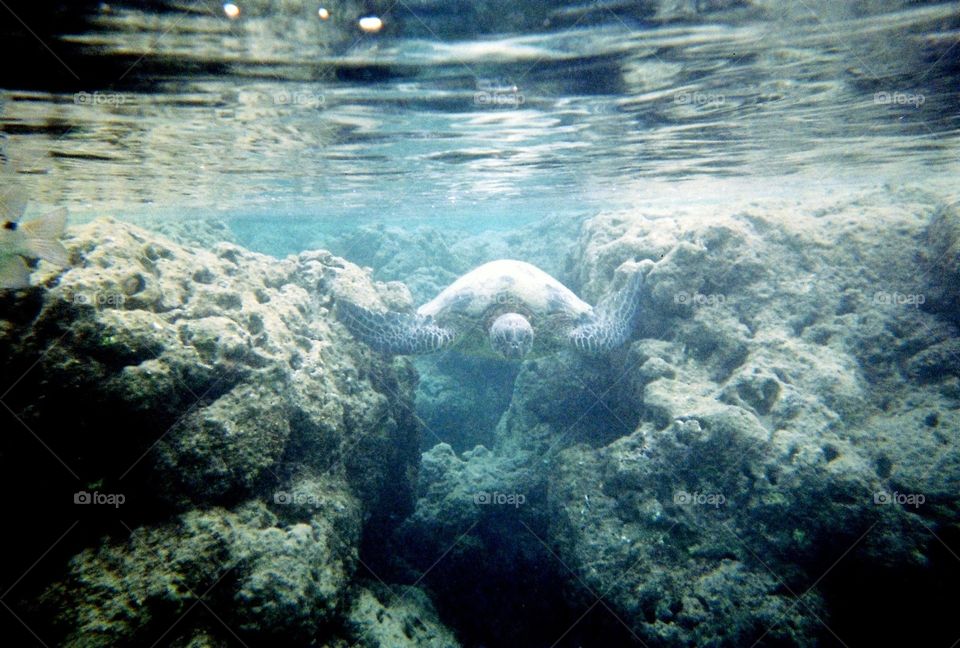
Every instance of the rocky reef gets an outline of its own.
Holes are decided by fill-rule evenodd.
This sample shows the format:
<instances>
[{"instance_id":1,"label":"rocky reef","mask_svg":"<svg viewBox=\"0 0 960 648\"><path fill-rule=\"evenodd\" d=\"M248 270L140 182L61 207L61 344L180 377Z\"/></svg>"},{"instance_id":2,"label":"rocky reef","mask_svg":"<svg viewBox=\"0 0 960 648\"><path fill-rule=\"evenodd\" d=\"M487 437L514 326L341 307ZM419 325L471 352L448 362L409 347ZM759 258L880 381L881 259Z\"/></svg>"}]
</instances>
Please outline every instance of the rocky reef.
<instances>
[{"instance_id":1,"label":"rocky reef","mask_svg":"<svg viewBox=\"0 0 960 648\"><path fill-rule=\"evenodd\" d=\"M225 645L276 642L298 645L378 645L368 637L387 636L392 645L429 645L417 638L450 636L431 619L430 604L422 593L395 594L360 567L363 544L388 534L412 509L419 458L419 429L413 415L414 372L408 363L377 358L353 340L328 314L336 295L372 289L369 278L355 266L321 251L280 260L255 254L228 242L189 247L126 223L100 220L72 229L66 242L72 266L64 271L42 265L34 274L35 289L2 293L0 308L0 357L3 362L5 419L0 472L7 492L31 492L12 507L12 519L33 520L11 539L12 560L4 565L5 600L27 629L26 640L66 646L173 645ZM423 619L402 632L379 623L384 614ZM387 298L409 303L409 294L384 288ZM49 546L41 566L22 573Z\"/></svg>"},{"instance_id":2,"label":"rocky reef","mask_svg":"<svg viewBox=\"0 0 960 648\"><path fill-rule=\"evenodd\" d=\"M435 552L454 547L426 579L444 616L478 643L575 646L601 641L613 645L685 646L790 645L865 645L882 639L948 641L952 635L945 603L955 595L960 444L954 283L956 211L922 192L877 190L784 218L782 210L757 206L725 214L601 214L583 225L570 267L578 269L571 282L590 301L603 294L623 259L650 259L640 331L628 350L604 361L562 354L523 363L491 445L457 455L443 444L424 455L416 510L399 531L405 568L417 573ZM477 623L452 600L483 600L486 622ZM904 614L924 617L924 628L900 622Z\"/></svg>"},{"instance_id":3,"label":"rocky reef","mask_svg":"<svg viewBox=\"0 0 960 648\"><path fill-rule=\"evenodd\" d=\"M5 365L2 480L14 497L8 518L22 521L3 570L4 598L25 645L320 646L850 646L892 641L947 645L956 638L949 608L960 578L960 447L956 209L921 191L885 189L811 204L748 205L720 213L635 211L597 215L578 226L548 221L521 235L464 243L437 232L369 228L342 238L366 270L328 252L306 252L277 260L216 239L217 226L170 230L177 240L127 224L101 219L69 231L70 269L38 265L34 289L0 294L0 357ZM339 297L401 310L484 256L529 256L593 303L609 289L623 260L646 261L642 319L631 343L605 359L564 352L511 365L446 353L417 361L379 356L352 339L331 314Z\"/></svg>"}]
</instances>

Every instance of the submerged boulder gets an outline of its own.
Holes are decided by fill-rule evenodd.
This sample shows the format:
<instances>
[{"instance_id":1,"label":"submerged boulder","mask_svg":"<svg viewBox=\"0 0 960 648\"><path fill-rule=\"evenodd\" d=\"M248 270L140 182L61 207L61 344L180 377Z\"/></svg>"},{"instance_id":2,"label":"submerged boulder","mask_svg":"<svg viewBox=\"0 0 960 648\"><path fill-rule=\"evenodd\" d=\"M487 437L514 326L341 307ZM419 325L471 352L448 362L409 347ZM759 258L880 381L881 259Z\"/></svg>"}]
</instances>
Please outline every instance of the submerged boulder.
<instances>
[{"instance_id":1,"label":"submerged boulder","mask_svg":"<svg viewBox=\"0 0 960 648\"><path fill-rule=\"evenodd\" d=\"M20 503L11 514L28 517L30 506L44 502L49 513L12 541L22 551L70 529L47 560L47 569L34 572L10 593L30 625L54 617L58 644L79 646L124 645L155 641L186 612L199 606L204 612L177 626L171 636L266 637L306 644L335 633L352 604L351 582L363 534L375 537L396 525L412 507L419 453L419 428L412 412L416 375L409 363L377 357L356 342L329 314L337 294L381 299L366 273L326 252L310 252L278 261L225 242L194 249L129 224L100 220L72 229L64 241L72 261L67 269L38 268L34 288L0 295L0 358L5 368L4 400L8 422L0 450L0 478L7 489L34 481L34 504ZM379 287L387 303L409 302L409 295ZM14 582L15 565L3 570Z\"/></svg>"},{"instance_id":2,"label":"submerged boulder","mask_svg":"<svg viewBox=\"0 0 960 648\"><path fill-rule=\"evenodd\" d=\"M310 253L278 261L223 242L209 251L184 247L135 227L101 220L76 230L66 242L72 256L72 268L46 277L46 287L10 297L0 353L13 375L24 374L6 400L20 419L38 434L83 482L111 481L127 490L142 489L137 495L182 508L196 503L230 503L272 487L283 478L278 464L291 446L310 446L312 467L349 474L349 458L338 461L346 448L378 438L396 440L396 447L377 459L385 471L410 437L396 428L414 429L407 401L414 383L409 370L380 365L328 316L335 291L370 283L359 270L326 253ZM367 511L375 510L378 496L413 486L410 481L390 484L359 474Z\"/></svg>"},{"instance_id":3,"label":"submerged boulder","mask_svg":"<svg viewBox=\"0 0 960 648\"><path fill-rule=\"evenodd\" d=\"M271 636L307 643L326 633L345 603L350 579L356 563L356 546L360 525L359 507L355 499L334 518L324 513L304 522L284 525L262 502L250 501L231 511L220 508L190 511L170 523L134 529L125 540L109 539L72 557L67 578L51 587L41 598L64 637L61 646L98 646L119 645L134 640L140 643L161 642L184 633L170 624L198 606L233 631L249 636ZM348 494L327 493L348 502Z\"/></svg>"},{"instance_id":4,"label":"submerged boulder","mask_svg":"<svg viewBox=\"0 0 960 648\"><path fill-rule=\"evenodd\" d=\"M935 550L930 533L958 503L946 485L960 477L950 457L959 441L951 431L926 444L926 455L896 443L891 421L909 417L920 434L953 419L958 400L928 383L944 347L944 323L894 295L920 295L914 247L929 219L931 197L881 192L835 206L826 217L775 218L755 211L700 219L649 219L628 215L600 216L583 229L580 268L587 287L610 275L618 257L653 258L658 264L649 274L641 334L659 339L635 342L623 380L632 382L636 431L600 449L581 444L564 451L550 480L552 540L558 543L558 555L583 581L572 586L573 596L589 603L597 591L642 641L666 645L813 645L832 632L832 622L849 632L886 592L881 586L855 606L846 602L858 579L820 581L839 561L838 575L896 568L899 574L910 573L916 597L932 603L939 595L926 591ZM892 335L885 348L864 344L878 317ZM841 244L828 248L820 237L826 232Z\"/></svg>"},{"instance_id":5,"label":"submerged boulder","mask_svg":"<svg viewBox=\"0 0 960 648\"><path fill-rule=\"evenodd\" d=\"M571 645L599 636L612 645L816 645L838 634L842 641L881 638L893 628L870 623L879 609L893 619L898 605L945 612L954 564L938 538L955 552L959 388L951 362L957 331L947 311L920 303L934 283L916 265L935 249L924 233L945 226L933 196L879 191L786 218L797 206L757 207L727 215L689 213L683 217L621 213L598 216L584 224L571 264L586 300L602 295L623 260L651 261L636 338L623 353L599 360L564 354L523 362L490 447L458 455L442 445L424 456L424 475L415 512L401 529L405 558L424 565L423 547L456 547L443 563L481 562L495 536L498 555L515 557L524 572L539 575L521 584L528 600L550 601L556 611L537 639ZM465 505L462 494L482 483L484 488L526 492L526 506L486 515ZM472 577L470 596L479 597L502 582L498 564ZM520 615L492 605L498 628L522 624ZM425 578L432 591L451 592L441 566ZM484 628L470 627L480 641L492 641ZM937 252L942 266L951 254Z\"/></svg>"},{"instance_id":6,"label":"submerged boulder","mask_svg":"<svg viewBox=\"0 0 960 648\"><path fill-rule=\"evenodd\" d=\"M349 614L347 625L352 641L349 646L367 648L379 648L387 646L399 648L458 648L460 644L452 633L440 623L430 598L420 589L410 586L391 588L378 583L364 586L355 598Z\"/></svg>"}]
</instances>

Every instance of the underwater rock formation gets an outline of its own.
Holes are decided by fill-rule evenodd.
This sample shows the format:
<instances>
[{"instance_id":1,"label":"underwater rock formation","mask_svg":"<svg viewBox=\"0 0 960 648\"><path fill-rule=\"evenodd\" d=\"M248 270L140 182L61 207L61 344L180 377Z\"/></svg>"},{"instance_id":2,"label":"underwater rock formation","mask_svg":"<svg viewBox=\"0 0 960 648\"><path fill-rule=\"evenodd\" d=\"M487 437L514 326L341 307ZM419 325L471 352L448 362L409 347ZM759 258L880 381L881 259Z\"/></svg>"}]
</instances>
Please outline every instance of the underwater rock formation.
<instances>
[{"instance_id":1,"label":"underwater rock formation","mask_svg":"<svg viewBox=\"0 0 960 648\"><path fill-rule=\"evenodd\" d=\"M935 198L916 192L877 191L792 219L760 209L698 218L647 218L638 213L600 215L584 225L574 262L586 300L602 294L623 259L651 259L640 329L628 352L599 363L563 354L523 363L510 406L500 420L491 451L480 448L458 457L443 445L426 454L416 511L401 529L408 561L423 563L421 540L438 549L454 546L452 564L461 566L508 554L539 578L527 580L527 600L550 600L554 614L536 639L571 646L597 636L621 645L813 645L839 637L857 643L903 632L876 616L898 617L900 608L928 617L943 613L958 571L948 548L956 545L960 443L954 323L929 302L941 280L918 271L917 260L931 254L925 233L945 226ZM525 495L524 506L468 506L470 489ZM496 563L484 574L471 573L470 596L481 596L505 582ZM443 612L451 580L443 573L426 579ZM498 628L523 623L513 610L498 607ZM485 628L464 626L477 641L501 642ZM553 582L562 582L562 601L554 600Z\"/></svg>"},{"instance_id":2,"label":"underwater rock formation","mask_svg":"<svg viewBox=\"0 0 960 648\"><path fill-rule=\"evenodd\" d=\"M626 377L636 397L637 431L602 449L575 446L562 454L560 474L551 480L559 556L595 591L609 592L605 600L631 622L638 637L665 645L737 644L759 640L790 645L811 644L851 619L833 620L829 587L814 587L842 555L847 565L912 570L919 590L937 543L929 529L949 520L943 514L958 503L945 484L960 477L946 459L957 452L956 427L929 445L926 458L913 451L912 429L930 438L919 422L931 411L956 411L957 401L936 388L922 390L908 371L897 371L896 380L878 381L864 366L864 354L880 351L864 343L864 328L873 331L878 318L895 337L883 351L891 365L902 365L943 336L955 337L955 331L896 295L918 295L927 291L910 252L932 213L930 197L894 196L883 192L843 204L821 219L776 219L746 212L697 222L645 223L641 217L597 218L585 228L581 267L586 284L611 271L608 253L663 257L648 277L649 298L643 326L663 341L637 341ZM719 598L700 589L719 572L728 572ZM887 501L902 493L926 496L923 508ZM664 245L665 231L677 233L675 242ZM898 434L882 432L903 420ZM827 231L837 243L830 246L821 238ZM923 326L922 338L909 330Z\"/></svg>"},{"instance_id":3,"label":"underwater rock formation","mask_svg":"<svg viewBox=\"0 0 960 648\"><path fill-rule=\"evenodd\" d=\"M365 273L328 253L316 251L278 261L226 242L194 249L131 225L103 219L71 230L65 242L73 265L65 271L42 266L34 274L35 289L3 293L0 305L0 354L6 373L4 401L11 415L2 444L2 480L6 489L37 481L31 502L16 504L12 514L26 516L39 501L48 513L12 542L27 556L69 529L41 572L34 573L9 594L26 618L46 630L50 618L57 645L87 646L140 644L200 633L229 640L234 633L254 642L271 638L305 645L323 640L357 641L345 628L355 593L351 584L362 544L389 532L411 510L419 455L419 430L412 412L415 374L407 362L383 360L359 345L327 314L336 295L375 290ZM390 306L409 304L409 293L384 285L380 291ZM13 563L4 569L6 583L20 574Z\"/></svg>"},{"instance_id":4,"label":"underwater rock formation","mask_svg":"<svg viewBox=\"0 0 960 648\"><path fill-rule=\"evenodd\" d=\"M650 260L638 330L628 348L605 359L561 352L500 370L460 366L455 355L435 362L423 390L431 449L420 455L422 433L413 407L417 376L411 362L379 356L353 340L328 313L338 296L401 310L415 301L402 283L374 284L369 273L322 251L275 260L227 243L192 249L128 225L101 220L71 231L71 269L37 268L34 289L0 295L0 358L12 375L3 398L18 433L3 435L0 474L9 493L33 483L30 501L13 501L10 519L28 519L38 501L51 509L11 539L20 555L32 555L62 535L48 559L21 581L12 564L4 567L16 611L60 645L231 645L234 633L249 645L404 646L609 645L696 646L860 644L887 638L908 641L907 628L886 621L908 614L947 618L957 580L960 387L953 281L954 213L921 192L882 191L834 203L792 220L757 207L708 217L602 214L585 223L564 265L586 300L603 295L624 259ZM124 495L117 507L69 503L83 493ZM954 640L932 622L926 636Z\"/></svg>"},{"instance_id":5,"label":"underwater rock formation","mask_svg":"<svg viewBox=\"0 0 960 648\"><path fill-rule=\"evenodd\" d=\"M456 648L460 645L452 633L439 622L434 607L428 596L420 589L410 586L391 589L377 583L362 589L354 599L347 623L351 636L356 637L355 642L346 645L353 647L376 648L391 646L412 646L428 648Z\"/></svg>"},{"instance_id":6,"label":"underwater rock formation","mask_svg":"<svg viewBox=\"0 0 960 648\"><path fill-rule=\"evenodd\" d=\"M82 551L70 560L68 578L54 586L43 596L64 636L63 645L80 646L116 645L131 641L163 641L183 635L184 630L170 625L198 603L213 615L220 616L228 631L248 636L271 635L307 644L332 623L347 598L348 584L356 563L355 548L360 527L359 507L346 493L314 492L340 504L338 512L333 504L304 521L285 524L260 501L249 501L231 512L217 507L187 512L170 523L133 529L125 543L108 542Z\"/></svg>"}]
</instances>

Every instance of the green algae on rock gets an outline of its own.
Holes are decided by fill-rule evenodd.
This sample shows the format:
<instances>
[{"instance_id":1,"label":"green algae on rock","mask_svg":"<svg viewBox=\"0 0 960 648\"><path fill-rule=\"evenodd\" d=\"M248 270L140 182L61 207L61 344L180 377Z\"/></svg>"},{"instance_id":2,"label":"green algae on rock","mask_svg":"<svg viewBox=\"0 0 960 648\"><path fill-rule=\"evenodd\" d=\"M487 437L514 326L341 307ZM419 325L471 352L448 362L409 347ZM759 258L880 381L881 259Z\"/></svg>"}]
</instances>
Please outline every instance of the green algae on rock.
<instances>
[{"instance_id":1,"label":"green algae on rock","mask_svg":"<svg viewBox=\"0 0 960 648\"><path fill-rule=\"evenodd\" d=\"M63 271L40 267L42 287L4 295L0 359L21 378L5 400L35 435L5 435L3 481L10 488L40 471L48 475L34 493L38 501L67 502L76 490L123 493L125 504L112 515L80 507L47 517L16 542L27 545L78 514L91 514L60 546L66 567L48 583L23 584L22 597L42 592L31 614L52 610L59 644L77 646L136 644L206 633L229 639L233 631L252 641L267 637L307 644L343 631L343 621L352 604L352 579L363 534L384 534L412 504L420 434L411 412L415 373L403 362L385 363L363 349L327 314L336 293L376 292L363 271L327 253L317 252L276 260L224 242L202 249L183 246L154 233L114 221L98 220L71 230L66 241L73 265ZM198 604L211 614L179 625L168 638L163 633L184 613Z\"/></svg>"}]
</instances>

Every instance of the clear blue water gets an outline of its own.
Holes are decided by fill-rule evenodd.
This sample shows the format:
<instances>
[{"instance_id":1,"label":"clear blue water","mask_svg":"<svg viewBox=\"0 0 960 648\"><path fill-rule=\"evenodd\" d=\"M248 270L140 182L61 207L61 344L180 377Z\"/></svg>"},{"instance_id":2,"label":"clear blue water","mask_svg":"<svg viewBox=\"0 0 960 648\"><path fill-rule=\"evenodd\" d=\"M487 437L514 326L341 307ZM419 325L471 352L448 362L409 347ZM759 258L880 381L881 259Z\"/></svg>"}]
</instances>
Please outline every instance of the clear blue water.
<instances>
[{"instance_id":1,"label":"clear blue water","mask_svg":"<svg viewBox=\"0 0 960 648\"><path fill-rule=\"evenodd\" d=\"M960 199L960 2L773 0L617 0L587 3L481 2L330 4L334 19L319 21L316 4L238 0L240 18L231 20L219 2L0 3L0 21L16 12L28 30L0 22L0 131L10 178L30 196L29 214L65 205L75 225L106 215L165 232L167 224L226 223L230 240L276 257L326 247L361 265L380 263L373 278L405 281L421 302L486 254L470 247L487 236L496 254L527 255L579 292L591 280L570 267L579 223L608 212L700 219L758 206L762 221L860 213L853 197L867 195L862 222L837 225L857 255L885 196L922 194L922 217ZM683 593L686 562L712 561L706 588L753 588L785 546L818 567L834 567L834 531L850 547L865 504L850 505L855 488L837 476L849 469L884 483L899 467L884 454L902 423L925 441L953 438L952 411L935 405L957 399L956 376L877 416L845 437L869 447L847 465L812 395L822 389L841 412L849 382L877 380L864 392L942 372L956 359L956 313L895 309L889 298L911 289L882 283L867 291L818 257L835 233L810 229L796 237L815 251L788 249L795 281L778 284L804 317L771 324L758 301L687 330L681 344L670 337L694 319L658 301L668 323L649 322L630 352L634 373L604 360L535 359L523 364L446 353L413 360L421 380L415 411L383 415L409 419L406 476L427 451L420 474L436 480L424 505L397 486L398 506L453 511L453 522L429 509L401 536L409 511L378 510L354 550L364 561L357 580L425 584L449 624L473 647L538 646L633 645L634 629L700 609L702 601L656 599L653 588ZM699 422L661 420L659 408L634 428L650 372L712 371L711 353L743 361L737 345L747 329L758 354L796 363L797 384L788 370L716 379L716 404L761 397L779 380L793 413L817 430L793 431L817 475L836 488L837 510L854 510L811 530L801 521L770 519L769 549L729 551L730 530L753 534L756 508L710 536L671 508L671 497L630 472L647 447L646 430L676 434L678 463L689 462ZM825 595L843 637L883 636L883 618L902 616L899 639L928 621L898 609L900 565L888 565L882 548L809 596ZM919 609L955 587L956 500L945 497L885 538L918 565L903 566L909 599ZM534 506L492 512L447 497L443 463L459 466L437 444L449 443L462 459L477 443L485 446L463 480L500 487L499 478L528 472L550 484L550 501L577 523L555 523L539 481L529 494ZM37 593L64 575L69 558L98 542L104 527L91 524L65 541L35 573ZM868 364L847 376L805 377L806 366L849 367L834 359L834 349L863 343ZM768 474L723 474L767 485L783 500L795 449L770 461ZM648 552L676 570L627 581L618 561ZM556 454L581 447L581 465L608 462L596 484L591 471L554 473ZM600 569L622 607L578 605ZM151 639L171 627L165 594L129 614L137 622L157 608L160 628L140 632ZM3 322L28 327L42 301L3 297L1 306L22 309ZM43 539L24 533L20 544L47 546L75 515L49 515ZM909 257L885 250L896 275L940 242L917 238ZM363 358L336 378L350 390L358 371L410 365ZM16 358L39 392L49 391L44 360ZM943 441L943 455L917 469L949 475L957 446ZM773 599L795 605L782 580L770 597L733 599L730 609ZM374 11L385 19L381 34L361 34L354 18ZM736 268L762 277L771 259L754 262L744 242ZM934 527L946 538L926 553L907 544ZM497 430L510 403L523 404L511 426L531 421L530 430ZM789 510L799 518L825 519L818 499ZM387 377L359 377L383 390L376 398L400 400ZM2 570L7 593L20 583L19 557ZM160 508L140 513L145 529L174 518ZM918 271L916 286L936 289L936 264ZM93 326L77 333L85 353L99 353ZM241 636L289 631L285 618ZM123 587L100 587L93 569L85 586L123 597ZM864 581L877 599L847 603ZM447 537L465 509L478 520ZM731 556L755 568L741 584ZM709 455L684 480L712 474ZM205 618L228 646L240 637ZM820 627L797 632L801 639L832 638ZM57 406L38 393L38 420ZM211 607L231 619L234 598ZM22 626L46 634L47 617ZM785 578L803 582L787 556ZM127 623L126 607L106 605L121 621ZM167 331L146 315L134 324ZM598 627L614 639L590 644ZM110 527L121 545L131 528ZM769 402L759 419L774 430ZM772 235L790 239L797 231L784 226ZM557 555L582 559L573 571ZM807 531L826 542L805 547ZM723 461L740 452L713 448ZM936 619L936 634L956 630ZM844 347L840 360L862 357ZM85 591L70 591L78 608Z\"/></svg>"}]
</instances>

